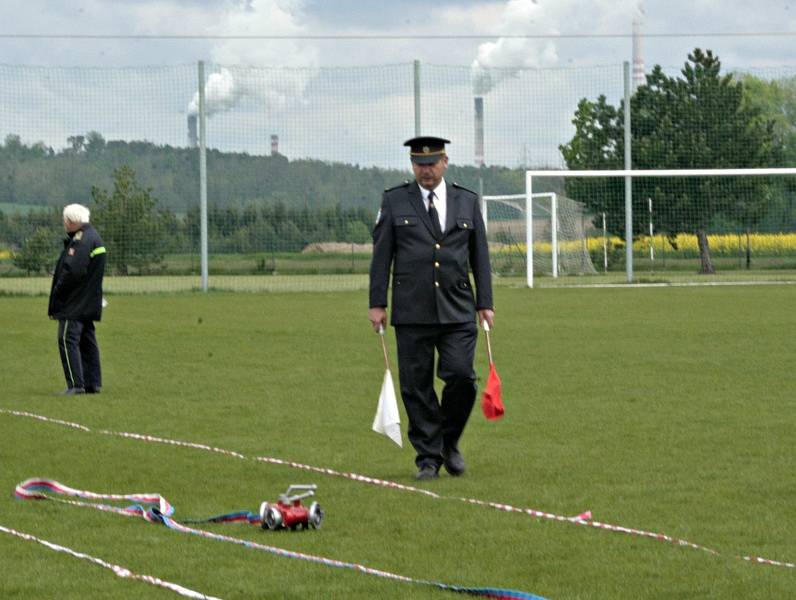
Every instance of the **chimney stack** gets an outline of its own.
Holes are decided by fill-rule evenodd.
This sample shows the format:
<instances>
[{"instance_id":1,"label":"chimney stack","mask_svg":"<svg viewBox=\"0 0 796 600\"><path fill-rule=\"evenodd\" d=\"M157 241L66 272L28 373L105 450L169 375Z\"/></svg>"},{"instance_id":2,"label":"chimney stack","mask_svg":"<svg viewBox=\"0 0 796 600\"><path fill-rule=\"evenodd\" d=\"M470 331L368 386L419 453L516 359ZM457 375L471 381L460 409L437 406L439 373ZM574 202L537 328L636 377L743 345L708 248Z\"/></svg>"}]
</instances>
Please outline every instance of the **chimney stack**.
<instances>
[{"instance_id":1,"label":"chimney stack","mask_svg":"<svg viewBox=\"0 0 796 600\"><path fill-rule=\"evenodd\" d=\"M198 147L197 122L197 115L188 115L187 119L188 135L188 148L194 148Z\"/></svg>"},{"instance_id":2,"label":"chimney stack","mask_svg":"<svg viewBox=\"0 0 796 600\"><path fill-rule=\"evenodd\" d=\"M475 167L483 167L485 163L484 158L484 144L483 97L479 96L474 97L475 119L474 124L475 146Z\"/></svg>"},{"instance_id":3,"label":"chimney stack","mask_svg":"<svg viewBox=\"0 0 796 600\"><path fill-rule=\"evenodd\" d=\"M641 15L637 14L633 19L632 30L632 53L633 51L632 91L635 92L638 87L646 83L645 76L645 68L643 55L641 29Z\"/></svg>"},{"instance_id":4,"label":"chimney stack","mask_svg":"<svg viewBox=\"0 0 796 600\"><path fill-rule=\"evenodd\" d=\"M279 139L277 134L272 134L271 137L271 155L274 156L278 155L278 151Z\"/></svg>"}]
</instances>

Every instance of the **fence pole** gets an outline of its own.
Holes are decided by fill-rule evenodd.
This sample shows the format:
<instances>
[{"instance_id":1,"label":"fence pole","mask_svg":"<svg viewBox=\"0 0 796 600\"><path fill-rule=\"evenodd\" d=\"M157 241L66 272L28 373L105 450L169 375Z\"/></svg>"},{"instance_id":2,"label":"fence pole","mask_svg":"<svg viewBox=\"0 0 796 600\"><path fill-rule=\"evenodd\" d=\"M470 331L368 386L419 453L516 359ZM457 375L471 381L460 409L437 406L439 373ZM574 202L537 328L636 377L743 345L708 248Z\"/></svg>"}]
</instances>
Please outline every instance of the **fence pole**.
<instances>
[{"instance_id":1,"label":"fence pole","mask_svg":"<svg viewBox=\"0 0 796 600\"><path fill-rule=\"evenodd\" d=\"M628 174L625 178L625 229L626 251L626 275L627 283L633 283L633 231L632 208L632 177ZM623 62L624 72L624 156L625 170L632 170L631 139L630 82L630 65L628 61Z\"/></svg>"},{"instance_id":2,"label":"fence pole","mask_svg":"<svg viewBox=\"0 0 796 600\"><path fill-rule=\"evenodd\" d=\"M533 271L533 219L532 208L533 202L532 175L526 170L526 260L526 283L529 288L533 288L534 284Z\"/></svg>"},{"instance_id":3,"label":"fence pole","mask_svg":"<svg viewBox=\"0 0 796 600\"><path fill-rule=\"evenodd\" d=\"M654 272L654 238L653 215L653 206L652 199L648 197L649 230L649 244L650 266L650 272Z\"/></svg>"},{"instance_id":4,"label":"fence pole","mask_svg":"<svg viewBox=\"0 0 796 600\"><path fill-rule=\"evenodd\" d=\"M487 209L486 204L486 200L484 199L483 188L483 179L481 175L479 175L478 186L478 192L483 220L484 220L485 230L488 231Z\"/></svg>"},{"instance_id":5,"label":"fence pole","mask_svg":"<svg viewBox=\"0 0 796 600\"><path fill-rule=\"evenodd\" d=\"M205 78L204 73L204 61L198 61L199 131L199 166L200 188L200 251L201 273L201 291L208 292L208 224L207 191L206 138Z\"/></svg>"},{"instance_id":6,"label":"fence pole","mask_svg":"<svg viewBox=\"0 0 796 600\"><path fill-rule=\"evenodd\" d=\"M415 128L415 137L421 136L421 120L420 89L420 60L414 60L414 106Z\"/></svg>"},{"instance_id":7,"label":"fence pole","mask_svg":"<svg viewBox=\"0 0 796 600\"><path fill-rule=\"evenodd\" d=\"M551 246L552 274L553 278L557 278L559 269L558 260L559 255L558 242L558 226L557 203L557 194L553 193L551 197Z\"/></svg>"},{"instance_id":8,"label":"fence pole","mask_svg":"<svg viewBox=\"0 0 796 600\"><path fill-rule=\"evenodd\" d=\"M603 259L604 273L608 273L608 265L607 242L606 214L606 213L602 211L602 222L603 244Z\"/></svg>"}]
</instances>

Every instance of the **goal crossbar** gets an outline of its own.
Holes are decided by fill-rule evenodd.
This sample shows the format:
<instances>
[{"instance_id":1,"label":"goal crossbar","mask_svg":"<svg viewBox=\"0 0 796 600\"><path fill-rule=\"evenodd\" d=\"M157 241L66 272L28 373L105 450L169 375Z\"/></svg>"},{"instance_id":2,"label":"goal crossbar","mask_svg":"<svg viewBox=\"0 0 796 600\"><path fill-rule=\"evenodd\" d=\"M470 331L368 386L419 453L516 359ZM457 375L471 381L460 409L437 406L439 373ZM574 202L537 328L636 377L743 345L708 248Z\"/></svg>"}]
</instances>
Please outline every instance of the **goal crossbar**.
<instances>
[{"instance_id":1,"label":"goal crossbar","mask_svg":"<svg viewBox=\"0 0 796 600\"><path fill-rule=\"evenodd\" d=\"M613 170L527 170L526 174L533 177L539 176L552 177L680 177L707 176L761 176L784 175L796 175L796 168L768 168L686 169L636 170L619 169Z\"/></svg>"}]
</instances>

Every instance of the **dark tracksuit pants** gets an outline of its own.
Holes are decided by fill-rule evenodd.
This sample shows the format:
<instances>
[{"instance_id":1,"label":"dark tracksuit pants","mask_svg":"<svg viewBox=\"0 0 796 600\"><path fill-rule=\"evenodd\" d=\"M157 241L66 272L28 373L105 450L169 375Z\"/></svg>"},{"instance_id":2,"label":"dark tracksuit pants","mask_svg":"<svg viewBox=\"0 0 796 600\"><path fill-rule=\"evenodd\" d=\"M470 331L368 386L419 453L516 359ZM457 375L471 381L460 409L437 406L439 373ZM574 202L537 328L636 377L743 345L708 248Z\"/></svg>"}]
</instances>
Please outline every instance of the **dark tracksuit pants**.
<instances>
[{"instance_id":1,"label":"dark tracksuit pants","mask_svg":"<svg viewBox=\"0 0 796 600\"><path fill-rule=\"evenodd\" d=\"M97 389L101 387L101 377L99 348L96 339L94 322L90 320L85 321L66 319L60 319L58 330L58 348L68 388L93 388Z\"/></svg>"},{"instance_id":2,"label":"dark tracksuit pants","mask_svg":"<svg viewBox=\"0 0 796 600\"><path fill-rule=\"evenodd\" d=\"M475 322L449 325L401 325L395 327L398 357L401 394L409 419L408 437L416 452L416 464L421 467L428 465L439 467L442 463L442 450L458 449L457 445L472 410L476 396L475 374L472 368L478 331ZM434 388L434 362L435 348L439 356L437 375L445 382L440 403Z\"/></svg>"}]
</instances>

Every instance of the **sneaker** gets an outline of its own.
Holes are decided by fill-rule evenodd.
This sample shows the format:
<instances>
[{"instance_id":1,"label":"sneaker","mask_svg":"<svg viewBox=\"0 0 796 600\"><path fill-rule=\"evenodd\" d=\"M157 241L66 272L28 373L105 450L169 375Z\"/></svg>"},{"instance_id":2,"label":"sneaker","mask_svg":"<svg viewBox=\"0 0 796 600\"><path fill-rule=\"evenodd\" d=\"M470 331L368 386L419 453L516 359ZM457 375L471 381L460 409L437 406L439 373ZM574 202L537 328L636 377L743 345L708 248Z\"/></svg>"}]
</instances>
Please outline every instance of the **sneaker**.
<instances>
[{"instance_id":1,"label":"sneaker","mask_svg":"<svg viewBox=\"0 0 796 600\"><path fill-rule=\"evenodd\" d=\"M427 480L437 479L439 477L438 472L438 468L431 465L425 465L421 466L415 476L415 479L422 481Z\"/></svg>"},{"instance_id":2,"label":"sneaker","mask_svg":"<svg viewBox=\"0 0 796 600\"><path fill-rule=\"evenodd\" d=\"M86 386L85 389L85 393L88 394L98 394L102 391L100 386L93 387L95 386Z\"/></svg>"},{"instance_id":3,"label":"sneaker","mask_svg":"<svg viewBox=\"0 0 796 600\"><path fill-rule=\"evenodd\" d=\"M68 396L85 394L86 390L81 387L76 387L72 388L68 388L58 395L64 396Z\"/></svg>"},{"instance_id":4,"label":"sneaker","mask_svg":"<svg viewBox=\"0 0 796 600\"><path fill-rule=\"evenodd\" d=\"M462 455L457 449L450 449L448 450L443 450L443 463L446 470L451 476L460 476L466 471L466 465Z\"/></svg>"}]
</instances>

